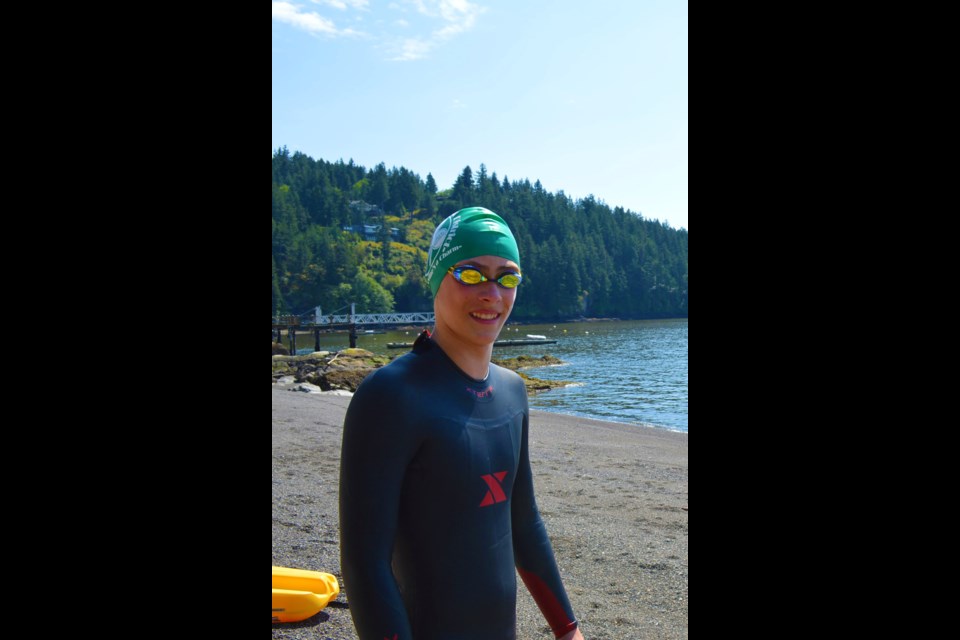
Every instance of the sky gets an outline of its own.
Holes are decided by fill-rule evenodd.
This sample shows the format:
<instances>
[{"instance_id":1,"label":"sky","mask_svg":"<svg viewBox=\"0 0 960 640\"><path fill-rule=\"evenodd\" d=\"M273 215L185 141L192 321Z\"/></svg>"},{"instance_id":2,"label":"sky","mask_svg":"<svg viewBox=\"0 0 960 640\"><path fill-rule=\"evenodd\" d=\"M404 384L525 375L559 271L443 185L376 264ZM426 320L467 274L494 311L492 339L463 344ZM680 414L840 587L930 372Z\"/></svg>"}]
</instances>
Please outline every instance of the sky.
<instances>
[{"instance_id":1,"label":"sky","mask_svg":"<svg viewBox=\"0 0 960 640\"><path fill-rule=\"evenodd\" d=\"M675 228L688 228L688 9L687 0L291 0L272 3L272 153L283 147L326 162L351 161L369 170L382 162L388 169L404 167L424 180L431 173L440 190L449 189L468 165L476 178L481 166L500 180L540 182L545 190L577 200L591 195L613 208L618 206Z\"/></svg>"}]
</instances>

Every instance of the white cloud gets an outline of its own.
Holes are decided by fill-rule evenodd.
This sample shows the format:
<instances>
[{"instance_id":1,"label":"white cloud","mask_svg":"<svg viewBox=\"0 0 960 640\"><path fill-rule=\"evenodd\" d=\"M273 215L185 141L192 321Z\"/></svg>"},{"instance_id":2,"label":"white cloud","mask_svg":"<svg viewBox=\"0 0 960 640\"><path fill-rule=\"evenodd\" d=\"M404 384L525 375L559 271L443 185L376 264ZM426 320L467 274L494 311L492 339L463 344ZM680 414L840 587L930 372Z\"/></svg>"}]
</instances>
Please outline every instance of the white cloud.
<instances>
[{"instance_id":1,"label":"white cloud","mask_svg":"<svg viewBox=\"0 0 960 640\"><path fill-rule=\"evenodd\" d=\"M418 12L426 16L433 18L439 17L448 24L439 31L448 31L452 29L454 33L469 29L473 25L477 16L485 11L485 8L465 0L407 0L412 4L414 4Z\"/></svg>"},{"instance_id":2,"label":"white cloud","mask_svg":"<svg viewBox=\"0 0 960 640\"><path fill-rule=\"evenodd\" d=\"M355 9L366 9L368 4L368 0L310 0L315 4L324 4L340 10L345 10L349 7Z\"/></svg>"},{"instance_id":3,"label":"white cloud","mask_svg":"<svg viewBox=\"0 0 960 640\"><path fill-rule=\"evenodd\" d=\"M440 0L439 5L439 9L442 16L445 20L452 21L459 21L462 19L472 20L478 12L484 9L465 0Z\"/></svg>"},{"instance_id":4,"label":"white cloud","mask_svg":"<svg viewBox=\"0 0 960 640\"><path fill-rule=\"evenodd\" d=\"M331 35L360 35L356 31L349 29L338 29L332 21L314 12L308 12L302 11L300 6L288 2L272 1L272 17L274 21L282 22L311 33Z\"/></svg>"},{"instance_id":5,"label":"white cloud","mask_svg":"<svg viewBox=\"0 0 960 640\"><path fill-rule=\"evenodd\" d=\"M395 56L390 58L390 60L397 61L410 61L424 58L434 46L433 42L426 41L416 38L410 38L402 41L399 45L399 51Z\"/></svg>"},{"instance_id":6,"label":"white cloud","mask_svg":"<svg viewBox=\"0 0 960 640\"><path fill-rule=\"evenodd\" d=\"M392 1L387 8L410 14L395 21L392 28L409 32L405 37L400 37L400 32L379 34L382 46L391 53L389 59L396 61L412 61L425 58L442 43L473 28L478 17L487 9L468 0L402 0L402 5ZM340 28L330 19L294 0L274 0L272 4L274 21L284 23L316 35L337 36L370 36L350 28ZM358 12L369 12L369 0L308 0L320 10L347 12L347 18L356 22L361 20ZM421 19L414 21L406 19L415 13L420 15Z\"/></svg>"},{"instance_id":7,"label":"white cloud","mask_svg":"<svg viewBox=\"0 0 960 640\"><path fill-rule=\"evenodd\" d=\"M445 41L472 28L477 18L486 8L465 0L406 0L407 5L413 5L418 13L434 20L440 19L443 23L441 27L433 29L427 37L406 39L394 47L401 52L390 60L401 61L410 61L424 58L432 50Z\"/></svg>"},{"instance_id":8,"label":"white cloud","mask_svg":"<svg viewBox=\"0 0 960 640\"><path fill-rule=\"evenodd\" d=\"M440 40L445 40L450 38L459 33L469 30L472 27L473 21L472 19L468 22L460 22L452 23L434 32L435 37Z\"/></svg>"}]
</instances>

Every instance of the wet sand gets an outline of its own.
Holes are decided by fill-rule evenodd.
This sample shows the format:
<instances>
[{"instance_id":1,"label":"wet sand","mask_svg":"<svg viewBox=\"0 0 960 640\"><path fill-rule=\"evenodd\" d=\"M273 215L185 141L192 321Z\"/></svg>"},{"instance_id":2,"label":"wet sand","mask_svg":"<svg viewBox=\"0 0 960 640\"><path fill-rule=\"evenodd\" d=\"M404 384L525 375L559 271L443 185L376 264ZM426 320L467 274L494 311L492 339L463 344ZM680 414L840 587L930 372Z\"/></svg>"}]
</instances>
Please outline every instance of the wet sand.
<instances>
[{"instance_id":1,"label":"wet sand","mask_svg":"<svg viewBox=\"0 0 960 640\"><path fill-rule=\"evenodd\" d=\"M677 640L688 638L687 503L687 434L536 411L531 411L530 450L538 504L552 542L564 582L586 640L622 640L630 638ZM349 611L349 590L342 582L339 559L338 484L343 417L352 397L291 391L294 385L272 385L273 564L333 573L341 583L341 595L316 616L298 623L272 624L273 638L298 639L357 640ZM532 598L518 578L517 637L523 640L554 638Z\"/></svg>"}]
</instances>

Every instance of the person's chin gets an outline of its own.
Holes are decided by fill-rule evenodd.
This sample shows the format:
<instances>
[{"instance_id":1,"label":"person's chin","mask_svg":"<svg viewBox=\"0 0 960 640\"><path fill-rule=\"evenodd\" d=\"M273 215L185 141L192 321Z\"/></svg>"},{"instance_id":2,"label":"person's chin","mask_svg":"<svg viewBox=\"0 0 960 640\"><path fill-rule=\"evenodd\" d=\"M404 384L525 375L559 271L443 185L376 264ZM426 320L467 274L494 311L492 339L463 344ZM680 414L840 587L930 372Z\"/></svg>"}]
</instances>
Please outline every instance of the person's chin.
<instances>
[{"instance_id":1,"label":"person's chin","mask_svg":"<svg viewBox=\"0 0 960 640\"><path fill-rule=\"evenodd\" d=\"M471 333L476 343L483 344L492 344L498 339L500 332L502 326L499 325L495 326L483 326L475 327Z\"/></svg>"}]
</instances>

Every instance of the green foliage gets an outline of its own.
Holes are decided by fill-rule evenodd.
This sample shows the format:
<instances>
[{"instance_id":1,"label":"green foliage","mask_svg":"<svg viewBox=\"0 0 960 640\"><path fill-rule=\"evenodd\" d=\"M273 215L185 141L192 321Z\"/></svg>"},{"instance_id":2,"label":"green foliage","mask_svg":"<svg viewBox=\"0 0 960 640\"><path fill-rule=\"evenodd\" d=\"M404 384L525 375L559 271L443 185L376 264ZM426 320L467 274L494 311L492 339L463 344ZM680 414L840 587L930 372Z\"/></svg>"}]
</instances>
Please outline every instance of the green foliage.
<instances>
[{"instance_id":1,"label":"green foliage","mask_svg":"<svg viewBox=\"0 0 960 640\"><path fill-rule=\"evenodd\" d=\"M674 229L620 207L612 208L592 196L574 202L562 192L546 192L539 181L500 179L481 163L478 173L466 166L449 189L439 190L431 174L424 180L403 167L387 170L383 162L370 170L350 163L315 160L283 147L273 155L273 312L304 313L321 304L326 313L356 302L358 313L432 310L432 299L422 273L434 227L443 217L465 206L486 206L507 219L518 241L524 278L512 318L518 320L560 320L587 317L651 318L687 316L687 231ZM380 226L380 233L368 240L342 228L362 224ZM381 208L367 213L349 204L358 200ZM399 237L390 237L390 227L399 229Z\"/></svg>"},{"instance_id":2,"label":"green foliage","mask_svg":"<svg viewBox=\"0 0 960 640\"><path fill-rule=\"evenodd\" d=\"M280 288L277 268L275 259L274 257L272 267L272 315L275 316L285 313L285 306Z\"/></svg>"},{"instance_id":3,"label":"green foliage","mask_svg":"<svg viewBox=\"0 0 960 640\"><path fill-rule=\"evenodd\" d=\"M350 301L343 300L343 304L356 303L357 313L387 313L395 310L393 295L383 287L371 276L361 270L354 278L350 285Z\"/></svg>"},{"instance_id":4,"label":"green foliage","mask_svg":"<svg viewBox=\"0 0 960 640\"><path fill-rule=\"evenodd\" d=\"M428 252L434 229L436 225L433 221L429 220L415 220L408 225L406 229L406 243L422 251L425 259Z\"/></svg>"}]
</instances>

